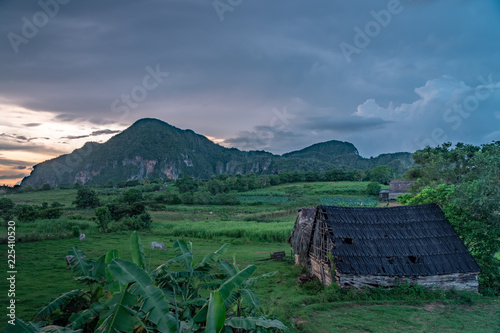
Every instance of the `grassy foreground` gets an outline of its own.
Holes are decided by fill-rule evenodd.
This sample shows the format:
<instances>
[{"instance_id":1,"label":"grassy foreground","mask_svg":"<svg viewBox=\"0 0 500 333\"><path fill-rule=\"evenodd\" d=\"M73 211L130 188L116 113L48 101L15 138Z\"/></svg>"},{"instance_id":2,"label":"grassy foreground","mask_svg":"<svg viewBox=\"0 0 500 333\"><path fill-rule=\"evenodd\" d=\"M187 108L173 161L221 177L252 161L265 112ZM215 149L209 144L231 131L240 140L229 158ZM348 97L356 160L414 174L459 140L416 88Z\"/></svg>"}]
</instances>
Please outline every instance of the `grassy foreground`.
<instances>
[{"instance_id":1,"label":"grassy foreground","mask_svg":"<svg viewBox=\"0 0 500 333\"><path fill-rule=\"evenodd\" d=\"M358 182L324 182L283 185L242 193L240 205L233 206L195 205L175 205L159 211L150 211L154 221L151 230L140 233L148 264L153 269L173 256L172 242L179 238L193 242L195 255L201 257L217 249L225 242L232 245L222 258L233 261L233 255L241 268L254 263L258 268L256 274L278 271L273 277L261 280L254 286L266 314L276 316L294 332L500 332L500 299L467 293L424 293L420 290L404 289L400 293L388 294L384 292L341 292L333 287L324 288L316 281L298 283L298 277L304 273L290 259L290 246L285 242L293 227L297 209L301 207L342 202L351 205L372 206L374 199L361 194L367 183ZM90 258L96 259L110 250L117 249L122 259L130 260L129 232L101 234L92 220L94 210L77 210L71 206L77 190L52 190L44 192L23 193L9 196L15 203L36 204L57 201L65 205L65 214L58 220L45 220L16 225L17 235L44 234L45 239L34 242L17 242L16 247L16 316L24 320L30 320L40 307L64 292L85 287L73 280L71 272L66 270L64 258L73 246L77 246ZM0 304L7 304L7 245L0 243L0 257L5 264L0 275ZM279 262L273 260L259 261L269 257L269 252L286 251L288 260ZM87 240L83 242L72 236L71 225L76 225L87 234ZM150 241L164 241L168 251L149 250ZM103 201L113 200L114 195L102 196ZM7 318L4 314L0 326L5 326ZM0 236L4 236L6 230L1 230Z\"/></svg>"},{"instance_id":2,"label":"grassy foreground","mask_svg":"<svg viewBox=\"0 0 500 333\"><path fill-rule=\"evenodd\" d=\"M402 299L395 298L384 300L356 300L360 296L347 294L342 301L331 301L332 294L338 292L331 287L323 288L316 280L301 285L296 278L303 273L289 260L281 261L258 261L269 257L269 252L286 251L289 259L289 247L287 243L279 242L252 242L241 239L233 242L223 259L232 260L234 256L241 267L251 264L258 265L257 274L274 271L280 271L275 276L260 281L255 287L255 291L261 298L262 307L266 313L275 315L295 332L391 332L500 332L500 300L467 294L451 299L422 301L418 295L409 295ZM130 260L129 241L129 233L97 234L80 243L76 238L25 243L17 244L16 316L23 319L30 319L41 306L64 292L84 287L72 280L71 272L66 270L64 258L68 249L76 245L90 258L97 258L110 249L116 248L123 259ZM169 238L161 235L141 234L148 263L152 269L173 256L172 245ZM215 250L222 244L222 239L205 240L192 238L196 255L200 257ZM163 240L168 246L167 251L150 250L147 245L154 240ZM6 294L7 286L5 272L0 280L0 300L3 305L7 302ZM6 262L6 245L1 245L2 261Z\"/></svg>"}]
</instances>

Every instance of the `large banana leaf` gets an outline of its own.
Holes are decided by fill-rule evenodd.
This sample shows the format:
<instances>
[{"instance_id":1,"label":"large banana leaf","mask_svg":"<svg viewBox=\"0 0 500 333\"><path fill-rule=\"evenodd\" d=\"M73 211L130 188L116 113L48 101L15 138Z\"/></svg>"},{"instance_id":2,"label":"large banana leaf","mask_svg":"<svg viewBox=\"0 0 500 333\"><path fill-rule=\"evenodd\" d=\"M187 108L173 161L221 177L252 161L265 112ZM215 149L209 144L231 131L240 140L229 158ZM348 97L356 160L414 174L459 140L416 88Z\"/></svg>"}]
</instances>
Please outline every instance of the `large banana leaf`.
<instances>
[{"instance_id":1,"label":"large banana leaf","mask_svg":"<svg viewBox=\"0 0 500 333\"><path fill-rule=\"evenodd\" d=\"M103 279L105 276L105 268L107 267L107 263L105 261L105 255L102 255L94 264L93 262L93 267L91 268L90 275L95 278L99 281Z\"/></svg>"},{"instance_id":2,"label":"large banana leaf","mask_svg":"<svg viewBox=\"0 0 500 333\"><path fill-rule=\"evenodd\" d=\"M179 262L192 262L193 258L192 253L188 252L183 254L182 254L175 257L167 261L158 267L154 272L158 274L162 272L167 272L168 267L173 264Z\"/></svg>"},{"instance_id":3,"label":"large banana leaf","mask_svg":"<svg viewBox=\"0 0 500 333\"><path fill-rule=\"evenodd\" d=\"M206 333L219 333L223 329L226 316L226 312L223 300L221 294L218 292L212 292L209 299L207 312L206 325Z\"/></svg>"},{"instance_id":4,"label":"large banana leaf","mask_svg":"<svg viewBox=\"0 0 500 333\"><path fill-rule=\"evenodd\" d=\"M142 269L136 264L131 262L120 259L113 259L111 263L108 266L109 271L112 276L123 285L132 284L131 293L135 295L141 294L145 290L147 286L152 284L152 280L148 273Z\"/></svg>"},{"instance_id":5,"label":"large banana leaf","mask_svg":"<svg viewBox=\"0 0 500 333\"><path fill-rule=\"evenodd\" d=\"M213 263L218 260L219 257L226 252L230 245L230 244L227 244L227 243L222 246L216 251L212 253L207 254L203 259L200 264L201 265Z\"/></svg>"},{"instance_id":6,"label":"large banana leaf","mask_svg":"<svg viewBox=\"0 0 500 333\"><path fill-rule=\"evenodd\" d=\"M84 254L76 247L73 247L73 249L69 251L68 250L68 254L73 256L72 263L71 261L73 271L79 276L82 277L91 277L90 273L89 272L92 267L87 261Z\"/></svg>"},{"instance_id":7,"label":"large banana leaf","mask_svg":"<svg viewBox=\"0 0 500 333\"><path fill-rule=\"evenodd\" d=\"M193 265L192 248L192 244L193 243L189 242L189 248L188 245L182 240L177 240L174 244L173 246L180 255L186 255L182 257L184 258L184 269L189 270L191 273L193 269L192 263Z\"/></svg>"},{"instance_id":8,"label":"large banana leaf","mask_svg":"<svg viewBox=\"0 0 500 333\"><path fill-rule=\"evenodd\" d=\"M115 282L113 277L109 271L108 267L106 266L105 272L106 276L106 280L110 283L109 288L110 293L112 294L116 292L120 292L123 290L123 286L117 281L116 280ZM119 258L118 251L116 250L111 250L106 253L105 260L105 262L108 266L112 261L113 259L117 259Z\"/></svg>"},{"instance_id":9,"label":"large banana leaf","mask_svg":"<svg viewBox=\"0 0 500 333\"><path fill-rule=\"evenodd\" d=\"M49 325L51 326L48 326L41 328L40 332L45 333L79 333L83 330L74 330L70 328L53 325Z\"/></svg>"},{"instance_id":10,"label":"large banana leaf","mask_svg":"<svg viewBox=\"0 0 500 333\"><path fill-rule=\"evenodd\" d=\"M106 308L104 305L98 302L94 302L96 303L93 303L91 308L73 314L69 319L69 320L72 324L72 329L78 329L82 327L84 325L89 322L94 318L98 317Z\"/></svg>"},{"instance_id":11,"label":"large banana leaf","mask_svg":"<svg viewBox=\"0 0 500 333\"><path fill-rule=\"evenodd\" d=\"M225 302L231 297L233 289L236 289L240 287L246 279L247 279L254 273L257 268L255 265L250 265L233 276L224 282L218 290L217 290L221 295L223 302ZM193 318L192 322L198 323L204 321L207 315L207 303L196 314Z\"/></svg>"},{"instance_id":12,"label":"large banana leaf","mask_svg":"<svg viewBox=\"0 0 500 333\"><path fill-rule=\"evenodd\" d=\"M118 331L129 333L133 332L135 324L137 321L137 315L127 307L133 305L137 305L137 297L132 295L128 292L128 288L124 288L122 292L114 294L107 300L105 305L109 308L109 310L101 313L101 317L95 332L102 333L114 333Z\"/></svg>"},{"instance_id":13,"label":"large banana leaf","mask_svg":"<svg viewBox=\"0 0 500 333\"><path fill-rule=\"evenodd\" d=\"M249 278L253 274L257 268L255 265L249 265L244 269L240 271L235 275L230 278L225 282L223 284L218 290L221 294L224 301L229 297L232 290L241 287L245 280Z\"/></svg>"},{"instance_id":14,"label":"large banana leaf","mask_svg":"<svg viewBox=\"0 0 500 333\"><path fill-rule=\"evenodd\" d=\"M258 328L256 327L261 327L269 329L270 328L274 328L284 330L289 329L281 321L277 320L273 320L261 318L249 317L232 317L234 318L227 319L225 323L226 326L237 329L252 330Z\"/></svg>"},{"instance_id":15,"label":"large banana leaf","mask_svg":"<svg viewBox=\"0 0 500 333\"><path fill-rule=\"evenodd\" d=\"M5 328L5 332L8 333L22 333L20 332L36 333L41 332L42 326L46 323L44 322L31 322L31 321L27 323L18 318L15 318L15 325L8 324Z\"/></svg>"},{"instance_id":16,"label":"large banana leaf","mask_svg":"<svg viewBox=\"0 0 500 333\"><path fill-rule=\"evenodd\" d=\"M58 326L53 325L42 327L46 322L29 322L27 323L17 318L15 320L15 325L8 325L5 329L5 333L54 333L58 332L65 333L78 333L82 330L74 330L69 328Z\"/></svg>"},{"instance_id":17,"label":"large banana leaf","mask_svg":"<svg viewBox=\"0 0 500 333\"><path fill-rule=\"evenodd\" d=\"M176 318L169 312L170 308L170 305L167 300L164 293L158 288L155 286L151 285L146 288L145 293L140 297L143 302L141 309L143 312L148 314L148 320L156 324L159 331L164 332L176 332L178 329L178 322Z\"/></svg>"},{"instance_id":18,"label":"large banana leaf","mask_svg":"<svg viewBox=\"0 0 500 333\"><path fill-rule=\"evenodd\" d=\"M143 269L146 269L146 262L143 250L143 247L141 243L140 237L137 233L137 231L135 231L131 234L130 241L130 246L132 257L133 262Z\"/></svg>"},{"instance_id":19,"label":"large banana leaf","mask_svg":"<svg viewBox=\"0 0 500 333\"><path fill-rule=\"evenodd\" d=\"M169 312L171 307L162 291L152 284L152 280L146 272L134 263L119 259L114 259L108 267L110 272L116 280L123 284L130 284L130 290L132 294L141 296L142 303L141 308L142 312L148 314L148 319L164 331L169 332L175 332L177 328L177 321Z\"/></svg>"},{"instance_id":20,"label":"large banana leaf","mask_svg":"<svg viewBox=\"0 0 500 333\"><path fill-rule=\"evenodd\" d=\"M275 271L273 272L262 274L256 277L247 279L243 284L242 287L246 288L249 287L253 285L261 279L266 277L270 277L274 276L277 272L278 271Z\"/></svg>"},{"instance_id":21,"label":"large banana leaf","mask_svg":"<svg viewBox=\"0 0 500 333\"><path fill-rule=\"evenodd\" d=\"M240 291L239 291L244 300L250 307L254 308L254 309L259 307L260 302L259 298L252 290L248 289L240 289Z\"/></svg>"},{"instance_id":22,"label":"large banana leaf","mask_svg":"<svg viewBox=\"0 0 500 333\"><path fill-rule=\"evenodd\" d=\"M223 260L222 260L218 262L221 270L227 275L229 276L233 276L237 273L232 264L229 263Z\"/></svg>"},{"instance_id":23,"label":"large banana leaf","mask_svg":"<svg viewBox=\"0 0 500 333\"><path fill-rule=\"evenodd\" d=\"M72 298L77 295L81 293L81 289L76 289L69 292L63 294L58 297L50 302L45 306L40 309L38 313L33 317L37 318L42 318L51 314L56 310L60 309L63 306Z\"/></svg>"}]
</instances>

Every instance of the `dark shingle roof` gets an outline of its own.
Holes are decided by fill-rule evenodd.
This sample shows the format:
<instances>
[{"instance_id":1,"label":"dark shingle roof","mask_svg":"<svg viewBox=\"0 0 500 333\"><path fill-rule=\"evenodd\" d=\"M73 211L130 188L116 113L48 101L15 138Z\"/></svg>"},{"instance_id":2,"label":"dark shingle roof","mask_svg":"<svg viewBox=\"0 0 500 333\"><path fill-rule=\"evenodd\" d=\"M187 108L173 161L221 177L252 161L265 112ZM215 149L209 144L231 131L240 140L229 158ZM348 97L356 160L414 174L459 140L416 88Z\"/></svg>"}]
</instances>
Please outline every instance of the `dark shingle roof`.
<instances>
[{"instance_id":1,"label":"dark shingle roof","mask_svg":"<svg viewBox=\"0 0 500 333\"><path fill-rule=\"evenodd\" d=\"M347 274L397 276L425 276L456 273L479 272L479 267L442 212L437 205L419 205L385 208L361 208L326 206L318 206L322 218L331 229L334 246L332 253L338 273Z\"/></svg>"}]
</instances>

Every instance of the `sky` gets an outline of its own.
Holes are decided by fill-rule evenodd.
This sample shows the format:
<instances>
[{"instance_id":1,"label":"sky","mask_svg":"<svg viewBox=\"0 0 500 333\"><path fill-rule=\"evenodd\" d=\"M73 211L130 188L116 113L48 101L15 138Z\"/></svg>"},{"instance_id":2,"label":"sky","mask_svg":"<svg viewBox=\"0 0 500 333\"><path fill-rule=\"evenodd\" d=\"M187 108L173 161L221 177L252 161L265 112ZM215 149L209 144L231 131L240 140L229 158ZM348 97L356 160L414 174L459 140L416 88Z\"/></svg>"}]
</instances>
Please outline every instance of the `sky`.
<instances>
[{"instance_id":1,"label":"sky","mask_svg":"<svg viewBox=\"0 0 500 333\"><path fill-rule=\"evenodd\" d=\"M182 129L191 129L222 145L247 150L264 150L280 154L329 140L353 142L363 157L402 151L413 152L428 145L435 146L448 141L480 145L500 138L500 1L432 0L337 1L191 0L111 1L51 0L28 1L0 0L0 184L13 185L29 174L33 165L72 151L88 141L104 142L143 117L157 118Z\"/></svg>"}]
</instances>

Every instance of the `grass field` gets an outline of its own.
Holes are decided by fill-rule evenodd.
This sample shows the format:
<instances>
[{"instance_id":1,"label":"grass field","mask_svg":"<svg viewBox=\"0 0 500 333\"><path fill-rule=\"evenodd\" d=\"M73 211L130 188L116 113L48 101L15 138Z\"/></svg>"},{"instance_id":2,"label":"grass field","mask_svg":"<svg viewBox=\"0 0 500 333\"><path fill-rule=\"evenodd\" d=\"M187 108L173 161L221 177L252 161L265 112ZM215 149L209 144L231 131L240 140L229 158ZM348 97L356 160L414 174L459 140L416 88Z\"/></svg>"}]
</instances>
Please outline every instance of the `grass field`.
<instances>
[{"instance_id":1,"label":"grass field","mask_svg":"<svg viewBox=\"0 0 500 333\"><path fill-rule=\"evenodd\" d=\"M172 205L161 211L151 211L153 222L151 230L140 233L145 249L146 261L153 269L173 256L172 242L179 238L192 241L197 258L217 249L224 243L231 243L231 248L224 254L223 259L232 260L234 256L241 267L254 263L258 268L256 274L278 271L273 277L261 280L254 288L260 297L263 311L280 319L294 332L500 332L500 299L467 293L435 293L423 296L409 291L405 294L388 296L383 291L379 293L359 292L340 292L332 286L325 288L316 281L300 284L297 277L305 273L294 265L290 257L290 246L285 241L293 227L297 210L305 202L312 206L321 204L321 198L331 198L355 206L362 202L364 207L378 201L363 194L361 190L366 184L340 182L336 183L303 183L279 186L243 193L241 197L286 197L288 201L281 203L271 201L256 205L252 199L235 206ZM130 260L129 232L104 234L99 232L92 218L93 210L76 210L70 206L76 195L76 190L52 190L44 192L26 193L8 196L17 203L37 203L57 201L66 205L67 210L59 221L39 221L23 224L18 222L16 231L22 234L64 230L66 236L33 242L17 242L16 247L16 315L23 320L29 320L38 309L52 299L67 291L84 287L72 279L71 272L66 270L64 258L73 246L77 246L90 258L96 259L110 249L118 249L121 258ZM71 235L71 223L85 226L88 240L81 242ZM7 304L7 277L5 268L0 275L0 304ZM284 251L288 254L286 260L280 262L272 260L260 261L269 257L269 252ZM164 241L168 251L149 250L150 241ZM7 263L7 245L1 244L0 251L2 262ZM346 187L346 195L340 195L341 188ZM112 200L111 195L104 200Z\"/></svg>"},{"instance_id":2,"label":"grass field","mask_svg":"<svg viewBox=\"0 0 500 333\"><path fill-rule=\"evenodd\" d=\"M281 262L273 261L258 261L269 257L269 252L284 251L289 252L289 244L281 242L255 242L233 239L231 246L223 258L231 260L234 255L241 268L253 263L258 267L257 274L274 271L279 271L275 276L262 280L254 287L261 300L262 306L265 312L274 314L295 332L409 332L499 332L500 300L476 296L472 301L466 297L464 304L431 301L422 303L417 297L411 302L394 300L378 301L348 301L332 302L328 300L328 290L315 283L305 284L298 283L297 277L303 273L289 259ZM129 233L117 233L109 235L97 234L80 243L76 238L17 244L17 267L16 284L17 314L20 318L29 319L44 304L66 291L85 287L72 280L72 273L66 270L64 257L69 249L76 245L90 258L96 259L110 249L118 249L121 258L130 260L129 241ZM173 256L172 238L142 233L142 242L146 245L155 240L163 240L168 245L167 251L151 250L145 246L146 261L152 269ZM191 238L195 251L199 258L219 248L225 239L200 239ZM1 291L7 290L6 277L4 272L0 284ZM6 258L6 245L1 245L0 249L4 263ZM3 305L7 302L6 293L2 292L0 299Z\"/></svg>"}]
</instances>

